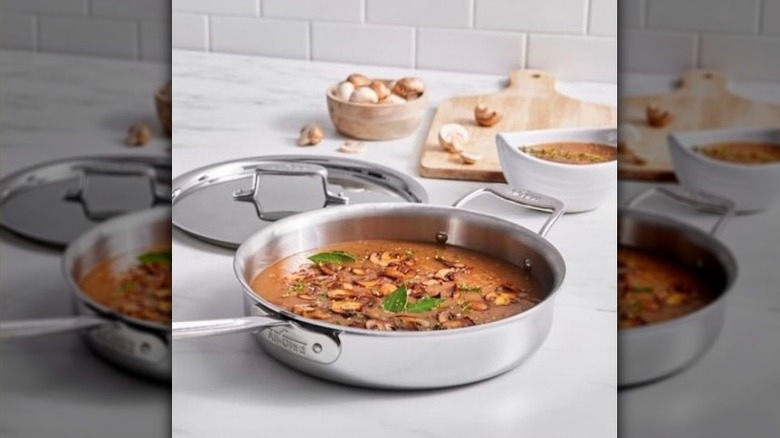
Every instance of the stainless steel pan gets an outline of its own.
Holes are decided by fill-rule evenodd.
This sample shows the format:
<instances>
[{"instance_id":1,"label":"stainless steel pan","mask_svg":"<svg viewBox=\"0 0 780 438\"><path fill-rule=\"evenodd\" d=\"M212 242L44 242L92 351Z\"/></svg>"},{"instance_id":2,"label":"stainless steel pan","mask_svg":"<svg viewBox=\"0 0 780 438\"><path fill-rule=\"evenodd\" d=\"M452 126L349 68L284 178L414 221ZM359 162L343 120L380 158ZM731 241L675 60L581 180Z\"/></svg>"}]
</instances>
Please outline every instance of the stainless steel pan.
<instances>
[{"instance_id":1,"label":"stainless steel pan","mask_svg":"<svg viewBox=\"0 0 780 438\"><path fill-rule=\"evenodd\" d=\"M563 211L563 205L558 201L539 194L498 186L472 192L457 202L454 207L411 204L368 204L319 210L294 216L275 223L251 236L238 249L234 259L235 272L244 292L245 318L173 323L173 340L240 332L252 331L263 349L274 358L297 370L326 379L351 385L395 389L416 389L445 387L475 382L501 374L519 365L536 351L547 337L553 319L553 299L564 278L565 268L563 259L555 247L543 238ZM383 332L339 326L306 319L278 307L255 294L249 285L256 275L275 261L300 252L336 243L361 239L390 239L446 243L482 252L515 265L519 269L530 270L543 284L546 295L540 303L530 310L506 319L487 324L460 329L423 332ZM458 207L484 193L489 193L529 208L550 211L551 215L538 234L511 222Z\"/></svg>"},{"instance_id":2,"label":"stainless steel pan","mask_svg":"<svg viewBox=\"0 0 780 438\"><path fill-rule=\"evenodd\" d=\"M4 341L80 330L91 348L104 359L125 369L145 376L164 381L171 381L171 327L126 316L113 311L98 303L82 292L78 286L79 280L91 270L101 263L119 256L142 251L154 246L171 242L170 207L158 207L149 210L123 215L100 224L76 239L68 246L62 258L62 266L73 300L74 316L62 318L35 320L9 321L0 323L0 338Z\"/></svg>"},{"instance_id":3,"label":"stainless steel pan","mask_svg":"<svg viewBox=\"0 0 780 438\"><path fill-rule=\"evenodd\" d=\"M731 201L708 194L688 192L677 188L656 188L645 192L633 199L625 209L620 209L618 226L619 244L650 251L695 270L701 278L708 282L716 295L715 300L707 306L686 316L661 323L619 330L619 363L618 384L623 387L648 383L671 375L682 370L693 363L713 345L719 335L723 324L725 299L737 275L736 261L728 248L714 237L734 212L734 205ZM723 214L710 233L687 224L658 214L644 212L633 207L653 193L662 193L684 203Z\"/></svg>"}]
</instances>

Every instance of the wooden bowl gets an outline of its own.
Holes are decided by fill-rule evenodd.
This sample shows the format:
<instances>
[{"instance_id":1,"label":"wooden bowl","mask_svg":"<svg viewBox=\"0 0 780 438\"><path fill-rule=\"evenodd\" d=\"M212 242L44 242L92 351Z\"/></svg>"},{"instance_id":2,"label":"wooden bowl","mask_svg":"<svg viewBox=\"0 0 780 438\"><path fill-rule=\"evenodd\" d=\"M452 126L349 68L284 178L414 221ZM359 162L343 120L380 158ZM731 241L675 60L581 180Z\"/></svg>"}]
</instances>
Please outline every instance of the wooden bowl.
<instances>
[{"instance_id":1,"label":"wooden bowl","mask_svg":"<svg viewBox=\"0 0 780 438\"><path fill-rule=\"evenodd\" d=\"M155 93L155 104L158 118L166 134L171 136L172 132L172 105L171 96L164 93L164 86L157 89Z\"/></svg>"},{"instance_id":2,"label":"wooden bowl","mask_svg":"<svg viewBox=\"0 0 780 438\"><path fill-rule=\"evenodd\" d=\"M408 136L418 127L424 116L428 106L427 91L416 99L397 104L374 104L349 102L338 98L334 94L336 86L330 88L326 94L329 114L332 122L339 132L351 138L366 140L387 140L400 138ZM386 79L387 83L392 82Z\"/></svg>"}]
</instances>

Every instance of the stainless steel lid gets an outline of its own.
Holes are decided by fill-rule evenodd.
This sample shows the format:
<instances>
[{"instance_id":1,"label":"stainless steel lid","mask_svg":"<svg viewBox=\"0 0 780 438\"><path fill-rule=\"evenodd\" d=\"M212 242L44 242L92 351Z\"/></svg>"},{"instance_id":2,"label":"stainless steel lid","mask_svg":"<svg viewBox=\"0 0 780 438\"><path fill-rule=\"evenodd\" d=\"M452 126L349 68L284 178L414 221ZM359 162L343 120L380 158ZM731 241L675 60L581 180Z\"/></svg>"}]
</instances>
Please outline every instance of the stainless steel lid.
<instances>
[{"instance_id":1,"label":"stainless steel lid","mask_svg":"<svg viewBox=\"0 0 780 438\"><path fill-rule=\"evenodd\" d=\"M77 237L108 218L123 214L148 208L154 205L170 202L171 157L135 156L89 156L44 163L20 170L0 180L0 225L14 233L37 242L60 247L64 247Z\"/></svg>"},{"instance_id":2,"label":"stainless steel lid","mask_svg":"<svg viewBox=\"0 0 780 438\"><path fill-rule=\"evenodd\" d=\"M253 233L276 221L300 212L343 205L379 202L427 202L427 194L422 186L411 177L387 167L351 159L304 155L256 157L213 164L186 173L173 180L173 225L199 239L222 246L236 248Z\"/></svg>"}]
</instances>

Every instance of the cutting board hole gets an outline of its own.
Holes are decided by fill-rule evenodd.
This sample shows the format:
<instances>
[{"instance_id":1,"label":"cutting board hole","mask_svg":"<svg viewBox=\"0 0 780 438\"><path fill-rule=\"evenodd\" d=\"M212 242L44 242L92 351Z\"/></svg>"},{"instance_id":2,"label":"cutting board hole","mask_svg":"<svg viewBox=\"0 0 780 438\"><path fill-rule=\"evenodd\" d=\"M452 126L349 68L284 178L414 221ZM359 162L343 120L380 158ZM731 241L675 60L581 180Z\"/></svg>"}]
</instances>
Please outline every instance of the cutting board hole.
<instances>
[{"instance_id":1,"label":"cutting board hole","mask_svg":"<svg viewBox=\"0 0 780 438\"><path fill-rule=\"evenodd\" d=\"M541 76L540 74L536 73L532 75L532 78L540 78Z\"/></svg>"},{"instance_id":2,"label":"cutting board hole","mask_svg":"<svg viewBox=\"0 0 780 438\"><path fill-rule=\"evenodd\" d=\"M711 73L706 73L702 76L706 79L711 79L713 78L713 74Z\"/></svg>"}]
</instances>

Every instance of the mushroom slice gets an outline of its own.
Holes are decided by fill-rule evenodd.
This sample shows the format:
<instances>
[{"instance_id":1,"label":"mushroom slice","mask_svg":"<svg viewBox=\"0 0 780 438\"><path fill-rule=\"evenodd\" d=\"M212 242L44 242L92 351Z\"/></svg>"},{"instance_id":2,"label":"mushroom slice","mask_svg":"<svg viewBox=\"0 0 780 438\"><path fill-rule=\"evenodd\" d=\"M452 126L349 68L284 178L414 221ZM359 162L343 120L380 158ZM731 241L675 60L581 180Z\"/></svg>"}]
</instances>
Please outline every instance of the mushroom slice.
<instances>
[{"instance_id":1,"label":"mushroom slice","mask_svg":"<svg viewBox=\"0 0 780 438\"><path fill-rule=\"evenodd\" d=\"M391 293L398 289L399 288L395 285L391 283L385 283L380 286L379 291L383 296L389 295Z\"/></svg>"},{"instance_id":2,"label":"mushroom slice","mask_svg":"<svg viewBox=\"0 0 780 438\"><path fill-rule=\"evenodd\" d=\"M334 290L329 290L327 293L328 298L335 299L339 299L350 298L356 296L355 293L344 289L332 289Z\"/></svg>"},{"instance_id":3,"label":"mushroom slice","mask_svg":"<svg viewBox=\"0 0 780 438\"><path fill-rule=\"evenodd\" d=\"M446 151L452 153L460 153L469 139L469 134L467 129L461 125L454 123L442 125L439 131L438 136L439 145Z\"/></svg>"},{"instance_id":4,"label":"mushroom slice","mask_svg":"<svg viewBox=\"0 0 780 438\"><path fill-rule=\"evenodd\" d=\"M454 270L450 268L439 269L435 274L434 277L438 279L448 279L449 276Z\"/></svg>"},{"instance_id":5,"label":"mushroom slice","mask_svg":"<svg viewBox=\"0 0 780 438\"><path fill-rule=\"evenodd\" d=\"M473 152L467 151L460 151L459 156L464 164L468 164L469 165L474 164L481 160L483 157L481 154Z\"/></svg>"},{"instance_id":6,"label":"mushroom slice","mask_svg":"<svg viewBox=\"0 0 780 438\"><path fill-rule=\"evenodd\" d=\"M466 316L455 319L441 323L441 327L445 329L449 329L462 328L472 326L476 323L470 318Z\"/></svg>"},{"instance_id":7,"label":"mushroom slice","mask_svg":"<svg viewBox=\"0 0 780 438\"><path fill-rule=\"evenodd\" d=\"M337 274L336 273L336 271L329 265L323 263L319 263L317 266L323 273L329 276Z\"/></svg>"},{"instance_id":8,"label":"mushroom slice","mask_svg":"<svg viewBox=\"0 0 780 438\"><path fill-rule=\"evenodd\" d=\"M475 119L478 125L485 127L489 127L493 126L498 123L503 119L502 115L495 110L489 107L480 104L475 107L474 111Z\"/></svg>"},{"instance_id":9,"label":"mushroom slice","mask_svg":"<svg viewBox=\"0 0 780 438\"><path fill-rule=\"evenodd\" d=\"M315 300L317 298L308 294L298 294L297 297L304 300L311 301Z\"/></svg>"},{"instance_id":10,"label":"mushroom slice","mask_svg":"<svg viewBox=\"0 0 780 438\"><path fill-rule=\"evenodd\" d=\"M385 269L383 273L385 276L399 280L403 280L405 277L404 273L400 272L397 266L390 266Z\"/></svg>"},{"instance_id":11,"label":"mushroom slice","mask_svg":"<svg viewBox=\"0 0 780 438\"><path fill-rule=\"evenodd\" d=\"M343 153L355 154L359 154L365 151L366 147L364 143L351 140L347 140L336 150Z\"/></svg>"},{"instance_id":12,"label":"mushroom slice","mask_svg":"<svg viewBox=\"0 0 780 438\"><path fill-rule=\"evenodd\" d=\"M391 322L384 320L372 319L366 320L365 327L368 329L383 331L389 331L393 330L393 326Z\"/></svg>"},{"instance_id":13,"label":"mushroom slice","mask_svg":"<svg viewBox=\"0 0 780 438\"><path fill-rule=\"evenodd\" d=\"M449 310L445 310L438 313L437 317L437 321L440 323L445 323L445 322L453 320L459 317L460 315L455 314Z\"/></svg>"},{"instance_id":14,"label":"mushroom slice","mask_svg":"<svg viewBox=\"0 0 780 438\"><path fill-rule=\"evenodd\" d=\"M434 259L440 262L446 266L450 268L464 268L465 266L464 264L459 262L450 260L440 255L436 255Z\"/></svg>"},{"instance_id":15,"label":"mushroom slice","mask_svg":"<svg viewBox=\"0 0 780 438\"><path fill-rule=\"evenodd\" d=\"M485 295L485 301L492 302L496 305L505 306L517 301L518 297L518 293L504 292L494 292L489 293Z\"/></svg>"},{"instance_id":16,"label":"mushroom slice","mask_svg":"<svg viewBox=\"0 0 780 438\"><path fill-rule=\"evenodd\" d=\"M330 306L330 310L337 313L342 314L350 313L359 311L363 308L364 304L358 301L350 301L341 300L337 301L332 301Z\"/></svg>"},{"instance_id":17,"label":"mushroom slice","mask_svg":"<svg viewBox=\"0 0 780 438\"><path fill-rule=\"evenodd\" d=\"M400 315L394 318L396 324L394 324L400 328L408 330L423 330L431 328L431 324L428 320L413 316L405 315Z\"/></svg>"},{"instance_id":18,"label":"mushroom slice","mask_svg":"<svg viewBox=\"0 0 780 438\"><path fill-rule=\"evenodd\" d=\"M376 280L364 281L357 281L358 284L366 288L371 288L379 284L379 280L377 278Z\"/></svg>"},{"instance_id":19,"label":"mushroom slice","mask_svg":"<svg viewBox=\"0 0 780 438\"><path fill-rule=\"evenodd\" d=\"M301 315L303 316L306 312L310 312L316 310L316 308L310 304L296 304L292 306L292 312L296 314Z\"/></svg>"},{"instance_id":20,"label":"mushroom slice","mask_svg":"<svg viewBox=\"0 0 780 438\"><path fill-rule=\"evenodd\" d=\"M329 318L334 315L319 309L315 309L311 311L304 312L303 316L309 318L320 320L324 320Z\"/></svg>"},{"instance_id":21,"label":"mushroom slice","mask_svg":"<svg viewBox=\"0 0 780 438\"><path fill-rule=\"evenodd\" d=\"M483 311L488 309L489 305L483 301L479 300L481 301L472 301L470 306L471 310L478 311Z\"/></svg>"}]
</instances>

